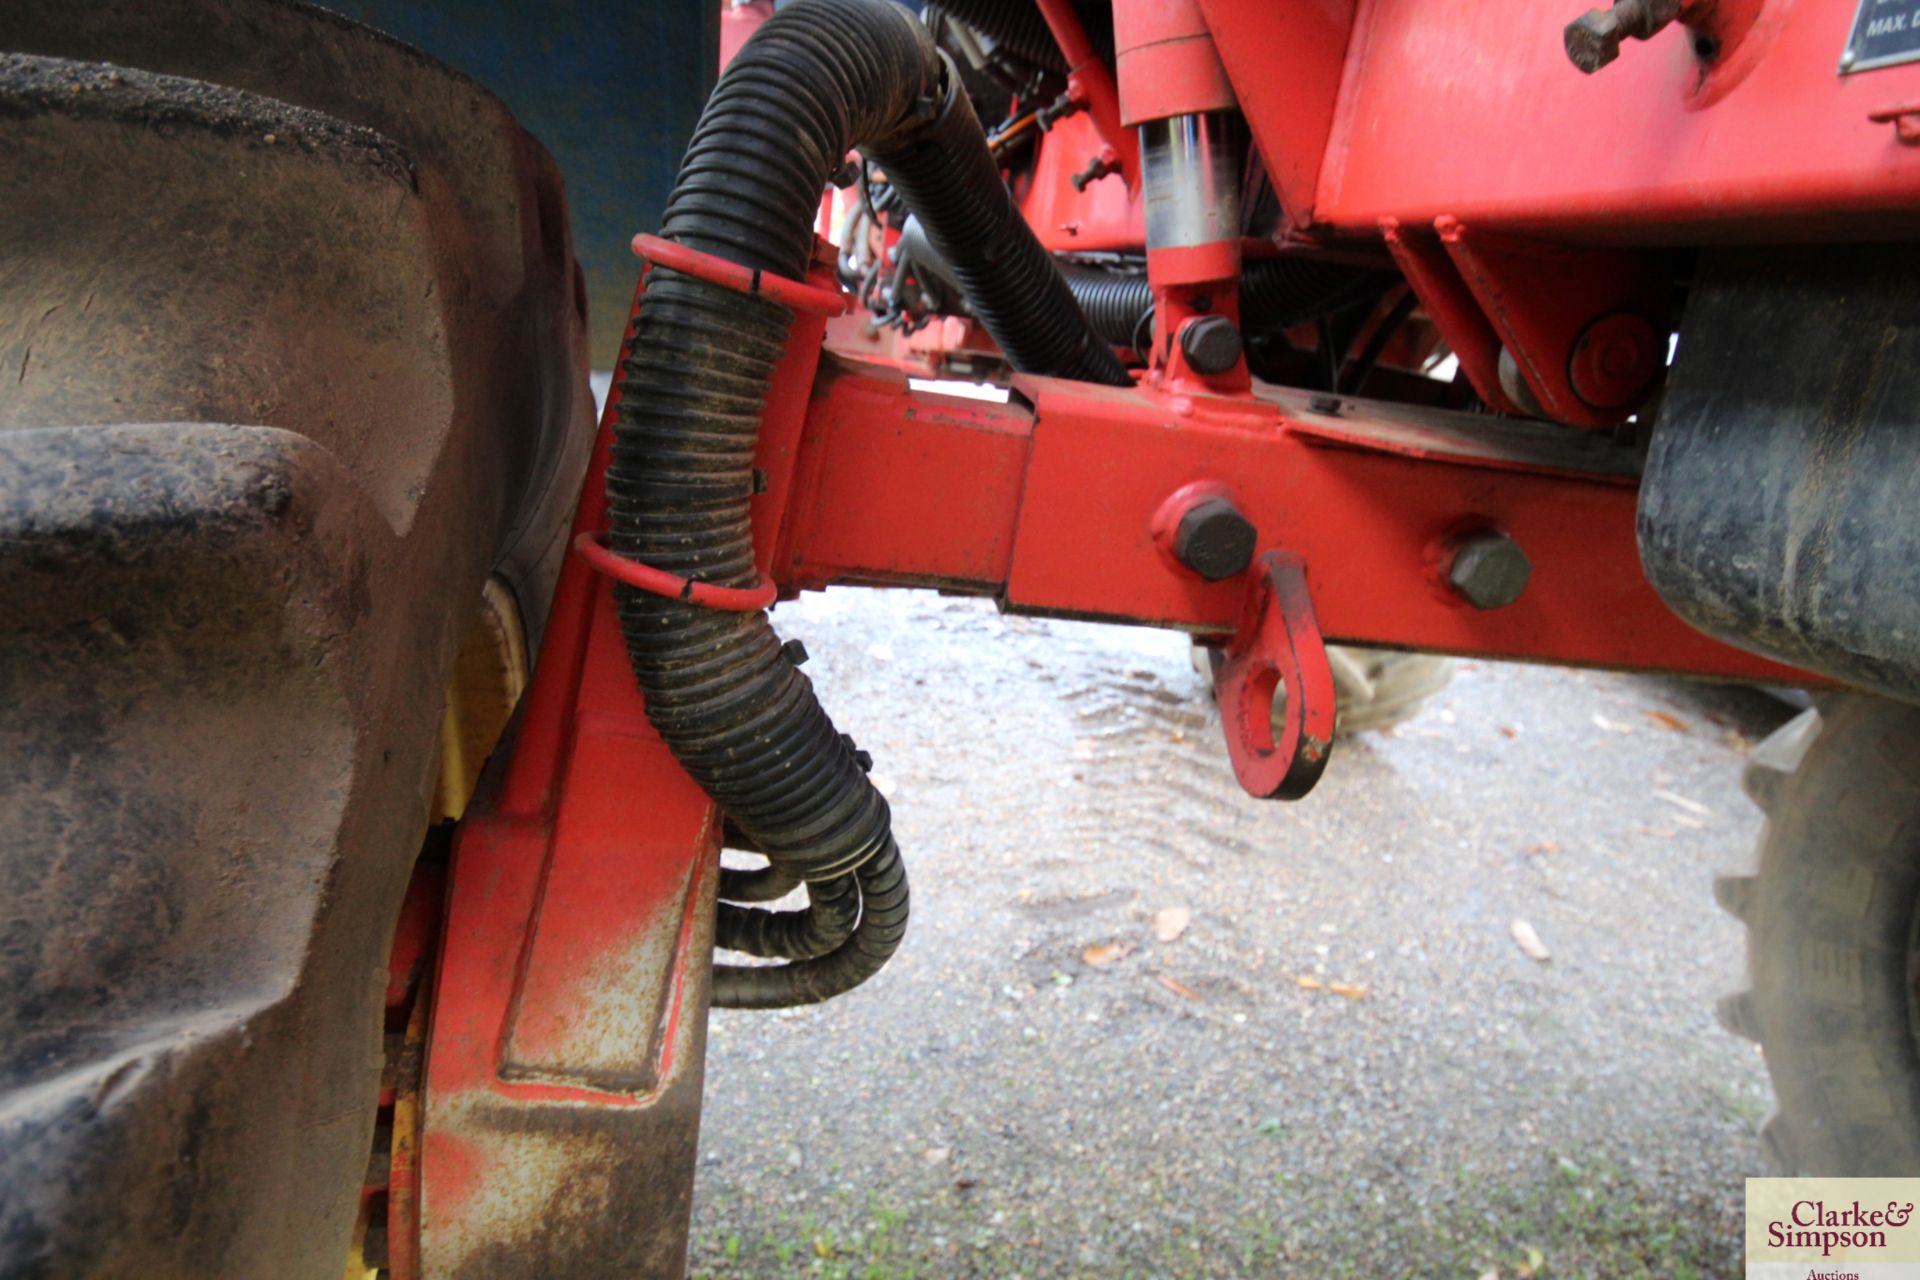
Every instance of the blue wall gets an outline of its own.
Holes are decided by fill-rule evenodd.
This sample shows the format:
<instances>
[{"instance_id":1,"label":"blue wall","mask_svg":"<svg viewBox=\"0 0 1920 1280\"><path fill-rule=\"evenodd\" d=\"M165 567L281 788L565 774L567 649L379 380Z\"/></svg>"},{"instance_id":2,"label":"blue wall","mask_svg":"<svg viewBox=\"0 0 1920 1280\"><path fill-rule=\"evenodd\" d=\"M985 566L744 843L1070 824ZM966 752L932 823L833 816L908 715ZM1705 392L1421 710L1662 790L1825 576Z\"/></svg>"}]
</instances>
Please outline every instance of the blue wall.
<instances>
[{"instance_id":1,"label":"blue wall","mask_svg":"<svg viewBox=\"0 0 1920 1280\"><path fill-rule=\"evenodd\" d=\"M684 148L716 75L719 10L715 0L472 0L325 0L328 7L392 34L467 72L501 97L526 127L553 153L565 177L577 252L587 273L596 368L610 367L639 267L628 246L635 232L656 230Z\"/></svg>"}]
</instances>

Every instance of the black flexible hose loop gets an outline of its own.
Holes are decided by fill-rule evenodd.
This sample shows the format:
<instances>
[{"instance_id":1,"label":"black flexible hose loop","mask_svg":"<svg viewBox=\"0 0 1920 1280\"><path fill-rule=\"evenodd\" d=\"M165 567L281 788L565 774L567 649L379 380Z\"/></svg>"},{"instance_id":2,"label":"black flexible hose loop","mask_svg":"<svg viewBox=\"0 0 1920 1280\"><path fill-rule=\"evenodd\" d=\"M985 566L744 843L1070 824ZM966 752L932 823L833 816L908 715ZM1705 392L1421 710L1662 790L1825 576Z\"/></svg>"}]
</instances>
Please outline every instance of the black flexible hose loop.
<instances>
[{"instance_id":1,"label":"black flexible hose loop","mask_svg":"<svg viewBox=\"0 0 1920 1280\"><path fill-rule=\"evenodd\" d=\"M885 0L797 0L764 24L729 65L696 127L660 232L668 239L778 276L805 278L819 193L850 147L860 143L885 170L951 262L983 323L1020 369L1126 385L1127 373L1092 332L1052 263L1014 209L968 101L917 19ZM884 966L906 931L908 889L886 802L867 779L864 755L836 730L762 614L721 613L616 585L623 636L652 721L678 760L771 863L766 875L723 875L723 892L758 901L779 885L807 884L808 909L780 914L724 902L716 924L718 946L789 962L767 967L715 966L713 1003L733 1007L772 1007L820 1001L856 986ZM655 266L619 374L620 398L606 483L614 551L683 577L738 588L756 581L750 525L751 470L771 372L784 350L793 315L783 306Z\"/></svg>"},{"instance_id":2,"label":"black flexible hose loop","mask_svg":"<svg viewBox=\"0 0 1920 1280\"><path fill-rule=\"evenodd\" d=\"M1062 264L1060 269L1091 327L1103 340L1120 347L1135 348L1152 303L1152 296L1146 273L1139 271L1112 271L1074 264Z\"/></svg>"},{"instance_id":3,"label":"black flexible hose loop","mask_svg":"<svg viewBox=\"0 0 1920 1280\"><path fill-rule=\"evenodd\" d=\"M719 897L726 903L750 903L771 902L783 897L799 886L799 881L769 866L748 870L723 867L719 888Z\"/></svg>"},{"instance_id":4,"label":"black flexible hose loop","mask_svg":"<svg viewBox=\"0 0 1920 1280\"><path fill-rule=\"evenodd\" d=\"M1250 335L1287 327L1363 300L1376 292L1391 278L1384 273L1363 268L1289 257L1246 260L1240 284L1241 328ZM1061 272L1093 331L1106 343L1136 349L1153 303L1147 275L1140 271L1114 271L1074 264L1061 264Z\"/></svg>"}]
</instances>

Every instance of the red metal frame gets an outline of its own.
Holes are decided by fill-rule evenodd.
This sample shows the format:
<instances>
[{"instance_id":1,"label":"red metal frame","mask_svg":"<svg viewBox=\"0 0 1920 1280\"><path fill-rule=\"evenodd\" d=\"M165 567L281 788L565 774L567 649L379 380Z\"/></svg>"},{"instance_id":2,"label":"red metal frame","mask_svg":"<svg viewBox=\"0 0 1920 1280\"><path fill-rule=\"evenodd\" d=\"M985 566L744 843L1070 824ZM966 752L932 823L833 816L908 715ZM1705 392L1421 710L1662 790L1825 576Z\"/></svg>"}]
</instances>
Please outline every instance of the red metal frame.
<instances>
[{"instance_id":1,"label":"red metal frame","mask_svg":"<svg viewBox=\"0 0 1920 1280\"><path fill-rule=\"evenodd\" d=\"M1123 125L1114 72L1098 55L1071 0L1035 0L1042 15L1066 59L1069 70L1067 96L1086 108L1103 145L1099 154L1106 164L1120 171L1131 188L1139 188L1138 143L1133 131Z\"/></svg>"},{"instance_id":2,"label":"red metal frame","mask_svg":"<svg viewBox=\"0 0 1920 1280\"><path fill-rule=\"evenodd\" d=\"M1257 795L1299 795L1324 767L1331 736L1331 681L1318 637L1542 660L1798 682L1804 675L1705 638L1669 614L1640 575L1632 537L1635 484L1629 456L1574 428L1349 400L1312 407L1306 395L1258 385L1252 397L1200 396L1021 377L1005 405L915 391L895 366L821 354L822 317L801 320L780 370L757 462L768 482L755 504L756 537L785 594L838 581L933 586L996 595L1009 611L1106 618L1187 629L1226 644L1221 696L1235 771ZM462 825L455 852L425 1079L425 1124L401 1204L417 1204L421 1275L454 1275L481 1250L515 1247L580 1208L565 1201L592 1159L592 1177L666 1187L689 1184L703 1045L719 818L647 724L605 578L577 557L567 563L509 767ZM1260 531L1257 571L1213 583L1184 568L1155 535L1169 497L1197 486L1229 496ZM1505 610L1475 610L1445 582L1452 546L1490 528L1519 542L1535 566L1526 594ZM603 524L606 426L576 519L576 537ZM1278 736L1266 711L1277 686L1288 693ZM554 1127L597 1141L552 1145Z\"/></svg>"},{"instance_id":3,"label":"red metal frame","mask_svg":"<svg viewBox=\"0 0 1920 1280\"><path fill-rule=\"evenodd\" d=\"M1565 56L1562 30L1586 5L1445 5L1426 0L1342 0L1305 6L1249 0L1115 0L1119 94L1129 118L1219 101L1217 68L1190 29L1196 3L1286 215L1280 242L1352 248L1385 241L1485 403L1503 412L1524 408L1573 425L1613 427L1639 408L1665 357L1668 264L1660 248L1727 241L1911 236L1920 199L1920 63L1841 75L1837 63L1856 8L1850 0L1728 0L1684 6L1680 20L1588 77ZM1142 248L1135 212L1109 193L1076 199L1063 184L1087 147L1048 136L1023 207L1050 248ZM1498 374L1504 347L1518 382L1503 389Z\"/></svg>"},{"instance_id":4,"label":"red metal frame","mask_svg":"<svg viewBox=\"0 0 1920 1280\"><path fill-rule=\"evenodd\" d=\"M1142 251L1145 237L1144 207L1139 198L1138 184L1115 177L1099 179L1076 190L1071 181L1104 144L1094 122L1084 113L1057 120L1040 141L1031 177L1018 191L1021 213L1045 247L1054 252Z\"/></svg>"},{"instance_id":5,"label":"red metal frame","mask_svg":"<svg viewBox=\"0 0 1920 1280\"><path fill-rule=\"evenodd\" d=\"M1306 564L1322 629L1338 641L1510 658L1788 682L1812 677L1707 638L1668 611L1640 572L1633 527L1637 482L1632 455L1586 433L1549 424L1346 399L1333 414L1312 409L1309 394L1256 384L1251 398L1172 394L1021 376L1005 405L915 390L898 368L838 357L822 366L802 434L793 496L768 563L784 595L837 582L932 586L996 596L1009 611L1129 621L1227 638L1239 625L1245 590L1242 581L1208 582L1168 561L1153 538L1154 515L1173 491L1197 482L1217 483L1259 529L1261 549L1298 553ZM1473 608L1446 584L1447 554L1463 530L1500 528L1521 544L1535 566L1521 601L1492 612Z\"/></svg>"},{"instance_id":6,"label":"red metal frame","mask_svg":"<svg viewBox=\"0 0 1920 1280\"><path fill-rule=\"evenodd\" d=\"M1259 0L1199 0L1285 207L1300 226L1368 236L1384 217L1424 226L1449 215L1471 226L1593 243L1689 244L1707 241L1909 234L1920 197L1920 159L1877 114L1920 97L1920 64L1841 75L1837 65L1856 7L1851 0L1724 0L1689 11L1719 50L1704 62L1683 23L1623 49L1619 59L1592 77L1579 74L1563 53L1562 28L1589 4L1437 4L1429 0L1372 0L1300 7Z\"/></svg>"},{"instance_id":7,"label":"red metal frame","mask_svg":"<svg viewBox=\"0 0 1920 1280\"><path fill-rule=\"evenodd\" d=\"M1326 764L1335 707L1321 636L1462 652L1786 681L1802 675L1696 634L1664 609L1640 575L1633 548L1634 477L1622 453L1574 428L1350 401L1310 407L1305 395L1257 385L1252 397L1188 395L1021 377L1005 405L916 391L894 365L822 355L823 315L801 317L779 368L756 462L767 483L755 503L756 542L785 594L838 581L933 586L997 595L1009 611L1110 618L1187 629L1225 644L1221 698L1235 772L1256 795L1301 795ZM649 726L620 633L609 580L578 556L566 564L509 765L463 821L456 841L427 1057L422 1131L410 1161L395 1165L395 1253L428 1277L459 1275L476 1258L532 1248L541 1231L602 1233L611 1260L637 1258L630 1217L649 1219L649 1264L663 1274L679 1266L702 1072L720 818ZM1200 489L1229 496L1257 527L1262 554L1253 572L1212 583L1184 568L1155 534L1170 496ZM1491 528L1522 544L1535 576L1518 604L1491 612L1471 608L1444 581L1452 545ZM605 522L604 479L615 393L583 492L574 536L590 535ZM618 1214L576 1195L583 1181L635 1189ZM1269 707L1286 690L1278 734Z\"/></svg>"}]
</instances>

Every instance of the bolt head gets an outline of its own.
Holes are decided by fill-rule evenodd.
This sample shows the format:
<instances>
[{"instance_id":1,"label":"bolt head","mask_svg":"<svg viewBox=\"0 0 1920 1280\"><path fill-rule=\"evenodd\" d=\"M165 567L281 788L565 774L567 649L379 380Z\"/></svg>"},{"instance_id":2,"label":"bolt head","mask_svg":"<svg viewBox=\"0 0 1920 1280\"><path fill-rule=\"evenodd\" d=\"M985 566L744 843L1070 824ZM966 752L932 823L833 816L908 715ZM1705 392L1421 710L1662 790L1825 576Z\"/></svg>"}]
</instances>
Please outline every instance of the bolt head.
<instances>
[{"instance_id":1,"label":"bolt head","mask_svg":"<svg viewBox=\"0 0 1920 1280\"><path fill-rule=\"evenodd\" d=\"M1211 496L1198 501L1181 516L1174 537L1174 555L1184 565L1207 581L1220 581L1244 572L1251 564L1257 546L1257 530L1228 499Z\"/></svg>"},{"instance_id":2,"label":"bolt head","mask_svg":"<svg viewBox=\"0 0 1920 1280\"><path fill-rule=\"evenodd\" d=\"M1213 375L1230 371L1238 363L1242 352L1242 340L1238 328L1225 316L1201 316L1190 320L1180 327L1179 338L1182 351L1190 368L1204 375Z\"/></svg>"},{"instance_id":3,"label":"bolt head","mask_svg":"<svg viewBox=\"0 0 1920 1280\"><path fill-rule=\"evenodd\" d=\"M1531 563L1523 549L1511 539L1502 534L1487 532L1470 536L1458 546L1449 569L1448 579L1453 588L1476 609L1489 610L1510 606L1520 598L1530 577Z\"/></svg>"},{"instance_id":4,"label":"bolt head","mask_svg":"<svg viewBox=\"0 0 1920 1280\"><path fill-rule=\"evenodd\" d=\"M1583 74L1593 74L1617 58L1624 35L1618 17L1610 10L1595 9L1588 12L1566 26L1563 33L1565 49L1571 61Z\"/></svg>"},{"instance_id":5,"label":"bolt head","mask_svg":"<svg viewBox=\"0 0 1920 1280\"><path fill-rule=\"evenodd\" d=\"M1597 319L1581 333L1570 356L1568 373L1570 385L1583 402L1597 409L1624 409L1644 400L1664 365L1665 336L1643 317L1617 311Z\"/></svg>"}]
</instances>

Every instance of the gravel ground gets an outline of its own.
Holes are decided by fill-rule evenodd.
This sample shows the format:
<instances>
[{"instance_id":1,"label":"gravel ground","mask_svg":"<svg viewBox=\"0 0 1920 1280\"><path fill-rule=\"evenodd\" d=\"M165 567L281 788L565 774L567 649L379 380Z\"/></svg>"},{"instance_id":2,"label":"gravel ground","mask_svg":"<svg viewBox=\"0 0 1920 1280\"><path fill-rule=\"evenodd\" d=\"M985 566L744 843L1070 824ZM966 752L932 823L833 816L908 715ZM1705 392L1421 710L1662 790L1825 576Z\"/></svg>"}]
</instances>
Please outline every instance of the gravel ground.
<instances>
[{"instance_id":1,"label":"gravel ground","mask_svg":"<svg viewBox=\"0 0 1920 1280\"><path fill-rule=\"evenodd\" d=\"M1789 713L1753 690L1469 661L1413 721L1342 743L1317 791L1297 805L1252 801L1234 785L1212 707L1180 636L1087 624L1002 618L987 603L920 594L835 591L780 608L776 625L806 642L823 702L874 757L916 889L905 949L878 979L827 1006L778 1014L715 1013L690 1266L698 1276L1736 1276L1744 1176L1763 1171L1754 1131L1771 1100L1757 1052L1718 1028L1711 1004L1739 968L1741 934L1711 901L1711 875L1751 845L1759 820L1737 789L1742 755ZM1511 930L1528 922L1552 959L1529 959Z\"/></svg>"}]
</instances>

